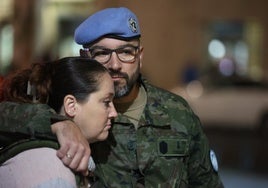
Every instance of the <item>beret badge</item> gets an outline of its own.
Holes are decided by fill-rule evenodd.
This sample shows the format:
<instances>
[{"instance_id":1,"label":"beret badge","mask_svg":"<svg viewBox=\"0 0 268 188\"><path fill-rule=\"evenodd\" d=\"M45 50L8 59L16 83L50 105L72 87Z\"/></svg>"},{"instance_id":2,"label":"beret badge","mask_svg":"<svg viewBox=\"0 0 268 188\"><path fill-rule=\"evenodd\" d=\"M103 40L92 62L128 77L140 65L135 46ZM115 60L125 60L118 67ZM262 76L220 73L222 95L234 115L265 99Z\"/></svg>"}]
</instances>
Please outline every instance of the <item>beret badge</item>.
<instances>
[{"instance_id":1,"label":"beret badge","mask_svg":"<svg viewBox=\"0 0 268 188\"><path fill-rule=\"evenodd\" d=\"M133 33L137 33L137 23L135 19L134 18L130 18L128 21L129 27Z\"/></svg>"}]
</instances>

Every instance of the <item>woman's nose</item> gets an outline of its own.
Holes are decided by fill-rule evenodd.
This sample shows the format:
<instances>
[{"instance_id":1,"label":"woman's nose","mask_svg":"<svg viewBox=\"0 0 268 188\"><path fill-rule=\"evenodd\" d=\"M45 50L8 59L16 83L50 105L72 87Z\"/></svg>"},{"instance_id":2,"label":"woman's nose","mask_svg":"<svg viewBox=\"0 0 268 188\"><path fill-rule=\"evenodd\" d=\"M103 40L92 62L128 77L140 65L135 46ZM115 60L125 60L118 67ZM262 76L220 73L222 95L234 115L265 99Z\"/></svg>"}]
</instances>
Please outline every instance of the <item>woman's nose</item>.
<instances>
[{"instance_id":1,"label":"woman's nose","mask_svg":"<svg viewBox=\"0 0 268 188\"><path fill-rule=\"evenodd\" d=\"M114 106L114 104L112 104L112 109L111 110L110 117L114 118L118 116L118 114Z\"/></svg>"}]
</instances>

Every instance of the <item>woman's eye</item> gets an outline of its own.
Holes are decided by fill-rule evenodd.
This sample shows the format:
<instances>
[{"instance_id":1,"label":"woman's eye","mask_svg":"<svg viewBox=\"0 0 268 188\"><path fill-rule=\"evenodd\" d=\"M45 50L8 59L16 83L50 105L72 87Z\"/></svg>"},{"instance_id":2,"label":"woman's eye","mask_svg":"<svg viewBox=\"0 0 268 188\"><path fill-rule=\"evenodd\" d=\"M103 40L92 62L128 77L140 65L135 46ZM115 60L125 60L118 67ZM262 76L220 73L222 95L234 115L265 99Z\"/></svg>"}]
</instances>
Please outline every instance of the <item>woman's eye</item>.
<instances>
[{"instance_id":1,"label":"woman's eye","mask_svg":"<svg viewBox=\"0 0 268 188\"><path fill-rule=\"evenodd\" d=\"M105 106L108 107L110 106L111 101L109 100L105 101L104 102Z\"/></svg>"}]
</instances>

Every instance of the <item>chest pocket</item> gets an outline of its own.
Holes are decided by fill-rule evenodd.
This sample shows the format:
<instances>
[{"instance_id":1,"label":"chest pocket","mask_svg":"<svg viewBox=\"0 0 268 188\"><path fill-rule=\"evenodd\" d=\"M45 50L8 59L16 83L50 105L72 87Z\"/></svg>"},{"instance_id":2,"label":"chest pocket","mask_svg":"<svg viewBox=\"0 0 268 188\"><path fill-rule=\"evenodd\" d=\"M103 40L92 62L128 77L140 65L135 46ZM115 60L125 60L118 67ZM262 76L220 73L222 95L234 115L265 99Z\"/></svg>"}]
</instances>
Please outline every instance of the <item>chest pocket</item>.
<instances>
[{"instance_id":1,"label":"chest pocket","mask_svg":"<svg viewBox=\"0 0 268 188\"><path fill-rule=\"evenodd\" d=\"M187 161L188 159L190 142L186 134L174 131L169 128L149 127L143 133L143 139L148 141L142 144L144 144L143 148L144 152L138 152L138 159L144 159L139 164L143 164L143 170L145 182L145 187L181 187L179 188L187 187ZM139 157L139 153L142 155ZM137 150L139 151L139 146Z\"/></svg>"}]
</instances>

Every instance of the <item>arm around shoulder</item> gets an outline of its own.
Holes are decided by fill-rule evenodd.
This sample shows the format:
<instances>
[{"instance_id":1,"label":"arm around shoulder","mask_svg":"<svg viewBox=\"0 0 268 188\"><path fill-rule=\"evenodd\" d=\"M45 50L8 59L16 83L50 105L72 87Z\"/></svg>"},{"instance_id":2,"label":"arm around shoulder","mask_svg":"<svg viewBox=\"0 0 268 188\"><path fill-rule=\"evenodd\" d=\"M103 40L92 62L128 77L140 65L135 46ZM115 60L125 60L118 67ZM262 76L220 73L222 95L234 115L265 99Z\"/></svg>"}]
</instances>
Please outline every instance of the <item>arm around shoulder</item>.
<instances>
[{"instance_id":1,"label":"arm around shoulder","mask_svg":"<svg viewBox=\"0 0 268 188\"><path fill-rule=\"evenodd\" d=\"M68 119L60 115L58 115L48 106L44 104L34 104L24 103L6 102L2 102L0 105L0 132L9 133L15 133L23 135L28 138L32 138L57 139L51 128L51 123Z\"/></svg>"}]
</instances>

